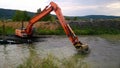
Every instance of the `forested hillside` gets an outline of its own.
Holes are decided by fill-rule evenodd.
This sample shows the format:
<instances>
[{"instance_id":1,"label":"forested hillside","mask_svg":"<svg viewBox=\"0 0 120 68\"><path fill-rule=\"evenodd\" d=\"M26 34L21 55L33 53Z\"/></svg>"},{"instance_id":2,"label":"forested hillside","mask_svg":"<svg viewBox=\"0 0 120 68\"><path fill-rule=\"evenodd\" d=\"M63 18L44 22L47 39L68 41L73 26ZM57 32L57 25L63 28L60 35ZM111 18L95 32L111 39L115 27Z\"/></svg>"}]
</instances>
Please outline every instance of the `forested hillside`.
<instances>
[{"instance_id":1,"label":"forested hillside","mask_svg":"<svg viewBox=\"0 0 120 68\"><path fill-rule=\"evenodd\" d=\"M111 19L120 18L120 16L116 16L102 15L89 15L85 16L65 16L67 20L68 18L69 20L74 18L77 19L77 18L82 19ZM8 9L6 9L0 8L0 19L12 19L13 15L15 14L16 10ZM36 14L33 12L26 11L28 15L32 17L32 16ZM21 9L20 11L22 11ZM54 14L53 16L55 16Z\"/></svg>"},{"instance_id":2,"label":"forested hillside","mask_svg":"<svg viewBox=\"0 0 120 68\"><path fill-rule=\"evenodd\" d=\"M16 10L6 9L4 9L0 8L0 19L12 19L13 15L15 14ZM30 12L28 12L27 10L27 12L29 16L32 16L36 13Z\"/></svg>"}]
</instances>

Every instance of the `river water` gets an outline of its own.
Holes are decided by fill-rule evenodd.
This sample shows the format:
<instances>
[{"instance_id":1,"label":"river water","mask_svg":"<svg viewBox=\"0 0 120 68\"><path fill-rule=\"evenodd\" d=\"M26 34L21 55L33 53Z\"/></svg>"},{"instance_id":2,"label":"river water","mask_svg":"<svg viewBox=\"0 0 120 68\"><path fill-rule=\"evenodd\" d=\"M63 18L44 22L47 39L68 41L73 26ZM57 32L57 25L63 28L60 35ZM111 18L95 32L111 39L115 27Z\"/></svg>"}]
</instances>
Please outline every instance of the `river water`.
<instances>
[{"instance_id":1,"label":"river water","mask_svg":"<svg viewBox=\"0 0 120 68\"><path fill-rule=\"evenodd\" d=\"M56 36L52 35L52 36L44 38L41 38L39 39L43 41L33 43L33 44L14 44L0 45L0 68L14 68L23 62L25 58L26 58L31 54L30 51L29 46L32 45L33 48L37 54L38 55L44 57L49 54L51 54L60 59L67 58L75 58L73 57L78 56L76 59L79 59L80 62L81 60L83 64L83 68L84 68L84 65L88 67L86 68L120 68L120 39L114 40L112 40L112 38L107 39L103 37L99 36L79 36L79 40L80 38L81 42L86 43L88 44L90 49L90 53L86 55L83 57L79 56L81 54L78 54L76 50L72 44L66 36Z\"/></svg>"}]
</instances>

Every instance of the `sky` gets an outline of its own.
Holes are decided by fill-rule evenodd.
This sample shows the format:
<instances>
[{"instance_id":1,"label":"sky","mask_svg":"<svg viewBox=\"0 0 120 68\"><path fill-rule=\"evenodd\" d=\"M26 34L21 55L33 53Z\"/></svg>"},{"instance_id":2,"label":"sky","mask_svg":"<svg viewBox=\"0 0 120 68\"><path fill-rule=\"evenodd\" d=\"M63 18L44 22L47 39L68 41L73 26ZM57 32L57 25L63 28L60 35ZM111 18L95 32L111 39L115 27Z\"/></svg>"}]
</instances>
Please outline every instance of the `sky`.
<instances>
[{"instance_id":1,"label":"sky","mask_svg":"<svg viewBox=\"0 0 120 68\"><path fill-rule=\"evenodd\" d=\"M63 15L68 16L78 16L93 15L107 15L120 16L120 0L0 0L0 8L11 9L13 9L24 10L32 12L36 12L38 8L44 9L45 6L49 5L50 2L53 1L58 4L59 7L61 8ZM54 14L54 12L51 13Z\"/></svg>"}]
</instances>

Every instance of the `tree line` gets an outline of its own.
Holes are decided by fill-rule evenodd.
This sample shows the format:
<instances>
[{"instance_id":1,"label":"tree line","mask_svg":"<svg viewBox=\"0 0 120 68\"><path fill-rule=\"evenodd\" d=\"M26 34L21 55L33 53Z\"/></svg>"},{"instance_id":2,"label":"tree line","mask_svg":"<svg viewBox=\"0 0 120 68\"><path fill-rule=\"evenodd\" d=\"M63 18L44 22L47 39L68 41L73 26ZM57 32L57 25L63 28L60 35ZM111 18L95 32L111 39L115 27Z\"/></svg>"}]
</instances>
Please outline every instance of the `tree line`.
<instances>
[{"instance_id":1,"label":"tree line","mask_svg":"<svg viewBox=\"0 0 120 68\"><path fill-rule=\"evenodd\" d=\"M27 11L24 11L16 10L12 18L12 21L28 21L33 17L29 15ZM57 19L58 18L54 15L49 14L47 15L40 20L41 21L48 21L55 22ZM77 17L72 17L74 18L66 17L65 15L65 19L68 21L72 20L73 21L78 21L80 19ZM39 8L35 14L36 15L41 13L41 8Z\"/></svg>"},{"instance_id":2,"label":"tree line","mask_svg":"<svg viewBox=\"0 0 120 68\"><path fill-rule=\"evenodd\" d=\"M32 17L26 12L28 11L24 11L16 10L15 13L12 18L13 21L29 21ZM49 14L47 15L40 20L41 21L49 21L54 22L55 21L55 17L53 15ZM35 12L35 16L37 14L39 14L41 13L41 9L38 9L36 14Z\"/></svg>"}]
</instances>

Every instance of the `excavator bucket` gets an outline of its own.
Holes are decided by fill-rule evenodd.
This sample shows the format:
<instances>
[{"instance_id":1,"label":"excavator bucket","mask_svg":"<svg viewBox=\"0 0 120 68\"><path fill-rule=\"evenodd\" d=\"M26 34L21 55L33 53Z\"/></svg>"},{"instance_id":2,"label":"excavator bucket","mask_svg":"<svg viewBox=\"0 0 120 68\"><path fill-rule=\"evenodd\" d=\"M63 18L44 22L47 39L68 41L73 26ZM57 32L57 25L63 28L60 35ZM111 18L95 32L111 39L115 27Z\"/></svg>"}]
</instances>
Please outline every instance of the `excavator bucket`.
<instances>
[{"instance_id":1,"label":"excavator bucket","mask_svg":"<svg viewBox=\"0 0 120 68\"><path fill-rule=\"evenodd\" d=\"M90 50L87 44L84 44L78 43L74 45L75 47L79 53L82 53L86 54L90 52Z\"/></svg>"},{"instance_id":2,"label":"excavator bucket","mask_svg":"<svg viewBox=\"0 0 120 68\"><path fill-rule=\"evenodd\" d=\"M78 52L82 52L82 53L86 54L90 52L88 45L84 44L80 46L82 47L78 49L77 48Z\"/></svg>"}]
</instances>

